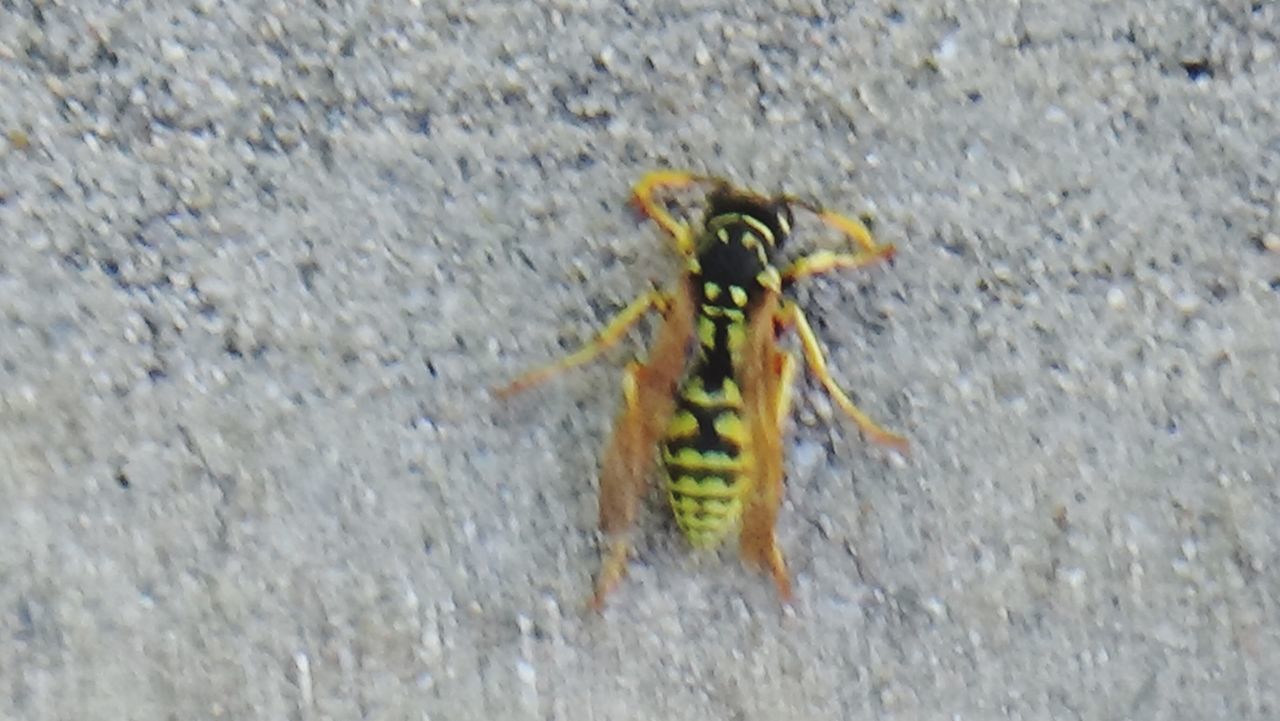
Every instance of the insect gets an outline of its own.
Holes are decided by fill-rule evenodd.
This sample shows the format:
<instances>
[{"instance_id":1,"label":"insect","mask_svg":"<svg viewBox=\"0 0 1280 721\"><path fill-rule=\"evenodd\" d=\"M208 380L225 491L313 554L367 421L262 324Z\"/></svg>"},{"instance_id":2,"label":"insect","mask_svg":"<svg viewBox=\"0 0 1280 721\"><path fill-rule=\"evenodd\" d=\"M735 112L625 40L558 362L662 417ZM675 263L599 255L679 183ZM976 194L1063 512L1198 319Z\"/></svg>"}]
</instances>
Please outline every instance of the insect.
<instances>
[{"instance_id":1,"label":"insect","mask_svg":"<svg viewBox=\"0 0 1280 721\"><path fill-rule=\"evenodd\" d=\"M670 237L685 266L681 277L667 289L653 289L626 306L592 341L560 360L526 373L494 393L506 397L591 360L622 339L630 327L653 309L664 317L646 361L629 363L623 381L623 404L603 456L600 476L599 517L606 544L591 603L598 610L625 574L630 547L629 533L657 458L666 471L666 490L677 524L694 547L712 548L737 531L742 558L770 573L783 601L792 600L790 581L774 532L783 486L783 431L789 415L796 362L777 342L782 331L795 329L809 370L868 439L905 452L906 439L877 425L846 396L831 376L821 348L802 310L783 293L798 280L831 271L860 268L892 257L894 246L876 243L862 223L785 194L766 196L734 187L723 179L674 170L648 172L633 188L632 203ZM780 251L792 230L796 206L810 212L853 242L856 253L820 250L782 265ZM708 187L702 225L696 228L670 214L664 194L693 186Z\"/></svg>"}]
</instances>

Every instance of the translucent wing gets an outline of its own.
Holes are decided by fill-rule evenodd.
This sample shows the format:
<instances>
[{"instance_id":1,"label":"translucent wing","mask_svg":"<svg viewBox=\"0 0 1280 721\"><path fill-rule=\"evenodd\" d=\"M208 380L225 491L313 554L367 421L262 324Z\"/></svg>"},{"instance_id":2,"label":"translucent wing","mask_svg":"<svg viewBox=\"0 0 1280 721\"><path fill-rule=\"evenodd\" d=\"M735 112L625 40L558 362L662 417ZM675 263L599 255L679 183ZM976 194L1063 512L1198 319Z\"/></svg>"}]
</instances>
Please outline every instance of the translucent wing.
<instances>
[{"instance_id":1,"label":"translucent wing","mask_svg":"<svg viewBox=\"0 0 1280 721\"><path fill-rule=\"evenodd\" d=\"M599 607L607 594L624 574L629 545L625 536L634 522L639 504L656 461L656 446L666 429L675 408L677 387L684 373L694 325L695 303L687 280L682 280L671 295L664 313L664 321L644 363L634 363L628 367L624 387L624 404L615 422L613 434L605 450L601 467L599 504L600 526L607 536L608 550L597 582L593 605Z\"/></svg>"},{"instance_id":2,"label":"translucent wing","mask_svg":"<svg viewBox=\"0 0 1280 721\"><path fill-rule=\"evenodd\" d=\"M779 296L771 294L753 316L736 370L742 386L743 418L751 438L750 445L753 457L751 487L746 500L740 537L740 551L744 559L770 572L784 602L791 601L791 588L783 557L775 542L775 526L783 494L784 450L782 427L789 413L791 383L794 373L794 363L791 357L776 346L775 318L779 310Z\"/></svg>"}]
</instances>

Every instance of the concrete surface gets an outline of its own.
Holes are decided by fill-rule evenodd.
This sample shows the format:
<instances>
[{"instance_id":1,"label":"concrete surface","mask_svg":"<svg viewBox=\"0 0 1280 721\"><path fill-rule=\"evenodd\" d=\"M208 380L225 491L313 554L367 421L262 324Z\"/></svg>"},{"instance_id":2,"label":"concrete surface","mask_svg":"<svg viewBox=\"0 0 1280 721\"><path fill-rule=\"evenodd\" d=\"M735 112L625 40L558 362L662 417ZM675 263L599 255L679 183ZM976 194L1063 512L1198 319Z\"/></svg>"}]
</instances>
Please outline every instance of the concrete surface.
<instances>
[{"instance_id":1,"label":"concrete surface","mask_svg":"<svg viewBox=\"0 0 1280 721\"><path fill-rule=\"evenodd\" d=\"M38 2L0 4L0 719L1273 719L1280 713L1280 493L1280 34L1276 2L951 2L765 3L459 2L362 3ZM601 619L581 611L596 566L595 475L625 359L643 347L644 332L604 361L504 404L484 390L588 337L622 302L676 270L656 231L625 212L628 184L661 165L719 172L755 189L787 189L874 218L878 236L901 247L895 265L809 283L799 292L842 380L875 417L912 438L909 459L866 445L809 381L800 387L780 535L798 585L796 607L782 610L768 581L725 554L689 553L656 496L643 520L632 574ZM809 221L794 248L836 242Z\"/></svg>"}]
</instances>

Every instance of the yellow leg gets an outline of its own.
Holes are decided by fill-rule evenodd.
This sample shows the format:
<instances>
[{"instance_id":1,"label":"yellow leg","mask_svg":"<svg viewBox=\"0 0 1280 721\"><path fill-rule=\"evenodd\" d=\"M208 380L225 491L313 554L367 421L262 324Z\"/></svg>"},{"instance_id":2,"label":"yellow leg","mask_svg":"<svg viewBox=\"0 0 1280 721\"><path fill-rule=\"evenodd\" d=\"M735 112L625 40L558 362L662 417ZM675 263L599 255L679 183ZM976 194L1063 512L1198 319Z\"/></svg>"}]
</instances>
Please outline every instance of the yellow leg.
<instances>
[{"instance_id":1,"label":"yellow leg","mask_svg":"<svg viewBox=\"0 0 1280 721\"><path fill-rule=\"evenodd\" d=\"M886 245L874 252L863 252L855 254L837 253L829 251L819 251L797 259L783 271L782 277L787 283L803 278L836 270L846 270L864 267L892 256L895 248L891 245Z\"/></svg>"},{"instance_id":2,"label":"yellow leg","mask_svg":"<svg viewBox=\"0 0 1280 721\"><path fill-rule=\"evenodd\" d=\"M836 229L854 241L861 249L863 253L879 253L887 247L892 253L892 246L878 246L873 240L869 230L862 222L856 219L829 211L817 211L818 216L823 222Z\"/></svg>"},{"instance_id":3,"label":"yellow leg","mask_svg":"<svg viewBox=\"0 0 1280 721\"><path fill-rule=\"evenodd\" d=\"M720 183L716 179L683 171L665 170L647 172L633 187L631 199L632 204L643 214L654 221L668 234L674 239L678 251L685 259L695 254L693 234L688 225L674 218L668 213L663 204L655 200L654 196L660 189L681 188L701 183Z\"/></svg>"},{"instance_id":4,"label":"yellow leg","mask_svg":"<svg viewBox=\"0 0 1280 721\"><path fill-rule=\"evenodd\" d=\"M788 302L783 309L783 316L786 321L794 325L801 341L806 361L811 371L822 384L829 395L858 426L862 433L874 442L892 447L904 454L907 450L907 440L902 436L887 430L877 424L851 401L839 387L829 373L824 355L818 342L802 311L793 303Z\"/></svg>"},{"instance_id":5,"label":"yellow leg","mask_svg":"<svg viewBox=\"0 0 1280 721\"><path fill-rule=\"evenodd\" d=\"M781 275L788 283L802 278L835 270L856 269L893 256L895 249L892 244L879 245L873 239L870 232L862 222L854 218L820 209L800 199L788 197L789 202L802 206L814 213L826 224L836 229L856 244L859 249L855 254L820 251L794 261Z\"/></svg>"},{"instance_id":6,"label":"yellow leg","mask_svg":"<svg viewBox=\"0 0 1280 721\"><path fill-rule=\"evenodd\" d=\"M543 382L557 374L591 361L623 338L629 328L654 307L664 311L669 305L669 296L661 291L653 290L638 298L616 315L598 335L578 350L558 361L535 369L522 375L507 385L493 390L493 394L499 398L508 397Z\"/></svg>"}]
</instances>

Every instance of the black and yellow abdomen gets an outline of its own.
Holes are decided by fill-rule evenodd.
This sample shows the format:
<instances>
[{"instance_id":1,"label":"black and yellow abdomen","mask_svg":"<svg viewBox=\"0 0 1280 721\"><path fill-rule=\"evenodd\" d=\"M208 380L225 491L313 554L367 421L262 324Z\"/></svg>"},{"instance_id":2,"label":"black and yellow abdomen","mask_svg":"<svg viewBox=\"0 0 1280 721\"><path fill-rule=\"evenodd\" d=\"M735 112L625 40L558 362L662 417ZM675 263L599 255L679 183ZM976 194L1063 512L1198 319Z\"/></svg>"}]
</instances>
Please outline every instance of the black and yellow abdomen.
<instances>
[{"instance_id":1,"label":"black and yellow abdomen","mask_svg":"<svg viewBox=\"0 0 1280 721\"><path fill-rule=\"evenodd\" d=\"M667 471L669 499L678 525L695 547L712 547L735 528L742 514L745 493L749 490L748 473L753 460L741 414L741 397L736 382L726 377L719 386L708 389L700 375L693 375L681 391L676 412L663 443L663 460Z\"/></svg>"},{"instance_id":2,"label":"black and yellow abdomen","mask_svg":"<svg viewBox=\"0 0 1280 721\"><path fill-rule=\"evenodd\" d=\"M695 547L712 547L737 528L751 484L754 456L742 412L742 394L735 372L751 314L765 293L778 292L780 278L769 257L789 228L789 219L757 204L743 205L742 198L713 199L704 231L697 239L698 254L687 269L698 298L697 336L699 349L693 368L679 390L676 409L662 443L662 459L667 472L668 494L678 526Z\"/></svg>"},{"instance_id":3,"label":"black and yellow abdomen","mask_svg":"<svg viewBox=\"0 0 1280 721\"><path fill-rule=\"evenodd\" d=\"M793 598L786 564L776 542L775 525L783 495L784 473L783 427L790 413L796 358L777 344L781 331L796 332L809 370L836 403L870 439L905 451L906 439L877 425L850 400L829 373L822 350L802 310L783 293L797 280L837 270L858 268L893 257L893 245L877 245L861 221L829 211L787 193L768 196L736 188L723 179L677 170L654 170L633 187L632 204L670 237L685 266L678 282L666 288L655 288L631 302L592 340L559 361L526 373L494 392L501 397L538 384L561 371L586 363L623 339L634 324L653 309L664 316L646 359L629 364L623 380L623 404L600 463L599 520L607 544L591 603L597 610L626 573L631 530L653 469L655 444L660 447L668 494L678 525L695 547L710 547L734 532L743 560L768 570L784 602ZM782 246L791 230L794 205L806 209L856 245L855 252L819 251L783 262ZM681 203L671 193L694 186L709 187L702 223L691 222L672 209Z\"/></svg>"}]
</instances>

